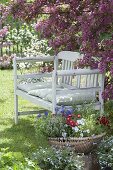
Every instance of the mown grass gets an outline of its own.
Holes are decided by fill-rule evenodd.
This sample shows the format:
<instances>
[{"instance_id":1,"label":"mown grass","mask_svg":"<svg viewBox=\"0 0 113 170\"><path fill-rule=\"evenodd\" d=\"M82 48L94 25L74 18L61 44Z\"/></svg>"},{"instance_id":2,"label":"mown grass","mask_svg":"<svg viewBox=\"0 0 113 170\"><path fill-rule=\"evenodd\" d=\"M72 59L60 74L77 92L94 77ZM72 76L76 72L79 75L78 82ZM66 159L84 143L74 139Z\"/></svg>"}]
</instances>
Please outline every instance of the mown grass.
<instances>
[{"instance_id":1,"label":"mown grass","mask_svg":"<svg viewBox=\"0 0 113 170\"><path fill-rule=\"evenodd\" d=\"M24 116L19 118L19 122L18 125L15 125L14 122L14 102L13 83L13 74L12 70L6 70L8 71L2 70L0 70L0 114L0 148L9 148L8 150L12 152L20 152L24 155L26 156L30 153L34 151L41 145L41 146L44 145L44 143L43 139L40 139L36 138L35 133L35 129L34 127L36 119L36 115L34 116ZM38 108L32 104L22 99L20 100L19 101L19 109L22 110L37 110ZM46 141L45 140L45 145L46 145Z\"/></svg>"}]
</instances>

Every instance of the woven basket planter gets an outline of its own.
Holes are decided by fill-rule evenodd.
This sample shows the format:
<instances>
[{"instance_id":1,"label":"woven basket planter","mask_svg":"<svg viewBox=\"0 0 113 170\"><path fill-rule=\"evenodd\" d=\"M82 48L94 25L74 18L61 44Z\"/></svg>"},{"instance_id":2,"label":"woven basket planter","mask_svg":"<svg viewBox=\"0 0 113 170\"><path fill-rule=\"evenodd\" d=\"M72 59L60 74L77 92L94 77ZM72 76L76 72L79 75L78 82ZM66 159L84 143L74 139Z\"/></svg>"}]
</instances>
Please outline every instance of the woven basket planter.
<instances>
[{"instance_id":1,"label":"woven basket planter","mask_svg":"<svg viewBox=\"0 0 113 170\"><path fill-rule=\"evenodd\" d=\"M106 133L102 133L102 134L91 137L76 138L72 137L74 138L49 138L49 142L51 146L52 145L59 148L68 147L69 147L73 148L75 152L88 154L89 153L98 146L98 145L101 141L105 134Z\"/></svg>"}]
</instances>

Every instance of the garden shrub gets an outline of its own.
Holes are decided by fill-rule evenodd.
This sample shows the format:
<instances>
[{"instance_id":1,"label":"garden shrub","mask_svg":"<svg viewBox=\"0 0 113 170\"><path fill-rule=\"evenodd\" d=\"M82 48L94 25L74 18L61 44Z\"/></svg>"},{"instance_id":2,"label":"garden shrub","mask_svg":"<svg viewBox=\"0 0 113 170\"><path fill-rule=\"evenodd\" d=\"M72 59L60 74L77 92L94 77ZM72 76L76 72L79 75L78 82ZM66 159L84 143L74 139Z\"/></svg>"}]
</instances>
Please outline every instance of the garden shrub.
<instances>
[{"instance_id":1,"label":"garden shrub","mask_svg":"<svg viewBox=\"0 0 113 170\"><path fill-rule=\"evenodd\" d=\"M41 56L46 55L52 55L53 53L53 51L51 47L49 47L48 42L48 40L47 39L43 39L41 40L36 37L38 36L32 36L30 47L29 45L24 51L24 55L27 56L34 57L32 56L43 55Z\"/></svg>"},{"instance_id":2,"label":"garden shrub","mask_svg":"<svg viewBox=\"0 0 113 170\"><path fill-rule=\"evenodd\" d=\"M18 28L16 27L12 29L10 29L8 33L6 38L8 42L9 41L13 43L13 45L18 44L19 47L22 47L23 50L27 48L27 47L31 45L31 40L33 39L35 32L32 27L32 26L33 25L29 26L25 23L24 23ZM31 31L30 29L31 26Z\"/></svg>"}]
</instances>

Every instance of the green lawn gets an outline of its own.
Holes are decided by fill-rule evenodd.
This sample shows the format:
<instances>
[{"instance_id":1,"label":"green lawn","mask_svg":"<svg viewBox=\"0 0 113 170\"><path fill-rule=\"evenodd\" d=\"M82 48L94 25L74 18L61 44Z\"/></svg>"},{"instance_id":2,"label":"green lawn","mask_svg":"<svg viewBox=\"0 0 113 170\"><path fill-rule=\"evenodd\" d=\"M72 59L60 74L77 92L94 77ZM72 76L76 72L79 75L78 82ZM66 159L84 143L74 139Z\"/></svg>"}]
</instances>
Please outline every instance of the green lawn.
<instances>
[{"instance_id":1,"label":"green lawn","mask_svg":"<svg viewBox=\"0 0 113 170\"><path fill-rule=\"evenodd\" d=\"M26 156L30 153L34 151L44 142L40 141L44 139L37 139L35 135L35 131L34 126L36 119L36 115L34 116L26 116L20 117L18 125L15 125L14 122L14 107L13 80L13 72L9 70L8 71L0 70L0 82L1 80L0 87L0 148L9 148L8 150L12 152L20 152L24 155ZM38 108L30 103L21 99L19 102L20 110L34 110L38 109Z\"/></svg>"}]
</instances>

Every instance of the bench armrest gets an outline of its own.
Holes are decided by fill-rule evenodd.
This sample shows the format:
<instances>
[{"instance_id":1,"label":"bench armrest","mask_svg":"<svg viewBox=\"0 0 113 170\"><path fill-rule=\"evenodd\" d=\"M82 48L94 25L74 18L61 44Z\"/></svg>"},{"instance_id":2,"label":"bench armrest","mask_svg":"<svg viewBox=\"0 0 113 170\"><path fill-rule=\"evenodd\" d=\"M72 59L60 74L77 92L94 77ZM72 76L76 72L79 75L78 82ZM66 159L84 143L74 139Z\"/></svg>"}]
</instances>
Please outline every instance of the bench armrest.
<instances>
[{"instance_id":1,"label":"bench armrest","mask_svg":"<svg viewBox=\"0 0 113 170\"><path fill-rule=\"evenodd\" d=\"M100 74L100 71L97 69L92 69L94 70L88 69L74 69L70 70L58 70L56 73L57 76L64 76L77 75L82 75L95 74Z\"/></svg>"}]
</instances>

